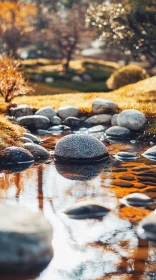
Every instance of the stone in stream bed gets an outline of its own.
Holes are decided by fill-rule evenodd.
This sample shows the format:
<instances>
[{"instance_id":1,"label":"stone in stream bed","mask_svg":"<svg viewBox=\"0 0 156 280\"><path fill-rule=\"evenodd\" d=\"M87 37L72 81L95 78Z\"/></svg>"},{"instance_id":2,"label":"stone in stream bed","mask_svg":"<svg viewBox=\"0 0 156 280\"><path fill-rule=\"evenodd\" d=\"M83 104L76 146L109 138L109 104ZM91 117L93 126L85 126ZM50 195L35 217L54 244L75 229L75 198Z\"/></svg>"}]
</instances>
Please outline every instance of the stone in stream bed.
<instances>
[{"instance_id":1,"label":"stone in stream bed","mask_svg":"<svg viewBox=\"0 0 156 280\"><path fill-rule=\"evenodd\" d=\"M39 145L32 143L25 143L24 146L24 148L28 150L33 156L35 163L41 163L49 159L50 155L50 153L43 147Z\"/></svg>"},{"instance_id":2,"label":"stone in stream bed","mask_svg":"<svg viewBox=\"0 0 156 280\"><path fill-rule=\"evenodd\" d=\"M101 133L105 132L108 128L107 126L99 125L98 126L94 126L88 129L88 133L91 134Z\"/></svg>"},{"instance_id":3,"label":"stone in stream bed","mask_svg":"<svg viewBox=\"0 0 156 280\"><path fill-rule=\"evenodd\" d=\"M55 147L54 153L54 157L56 161L63 162L68 162L87 163L97 162L101 161L106 160L109 156L107 149L103 143L99 140L92 136L83 134L73 134L62 137L59 141L58 141Z\"/></svg>"},{"instance_id":4,"label":"stone in stream bed","mask_svg":"<svg viewBox=\"0 0 156 280\"><path fill-rule=\"evenodd\" d=\"M19 105L16 107L11 107L9 111L9 114L14 117L16 118L20 117L25 116L33 115L33 111L32 108L25 104L21 104L23 105Z\"/></svg>"},{"instance_id":5,"label":"stone in stream bed","mask_svg":"<svg viewBox=\"0 0 156 280\"><path fill-rule=\"evenodd\" d=\"M118 111L118 105L116 103L109 100L107 100L100 98L98 98L94 100L92 104L92 109L93 113L99 114L106 113L113 113L117 111Z\"/></svg>"},{"instance_id":6,"label":"stone in stream bed","mask_svg":"<svg viewBox=\"0 0 156 280\"><path fill-rule=\"evenodd\" d=\"M156 161L156 145L150 148L142 154L142 156L148 159Z\"/></svg>"},{"instance_id":7,"label":"stone in stream bed","mask_svg":"<svg viewBox=\"0 0 156 280\"><path fill-rule=\"evenodd\" d=\"M150 214L143 219L139 224L138 228L137 229L138 236L142 239L143 239L156 242L156 210Z\"/></svg>"},{"instance_id":8,"label":"stone in stream bed","mask_svg":"<svg viewBox=\"0 0 156 280\"><path fill-rule=\"evenodd\" d=\"M40 139L34 135L30 133L24 133L23 136L31 140L36 144L41 144L42 141Z\"/></svg>"},{"instance_id":9,"label":"stone in stream bed","mask_svg":"<svg viewBox=\"0 0 156 280\"><path fill-rule=\"evenodd\" d=\"M137 159L138 157L136 154L128 152L118 152L114 157L119 160L124 161L131 161Z\"/></svg>"},{"instance_id":10,"label":"stone in stream bed","mask_svg":"<svg viewBox=\"0 0 156 280\"><path fill-rule=\"evenodd\" d=\"M47 117L38 115L33 115L31 116L26 116L18 118L17 120L19 124L31 130L29 131L40 129L47 129L49 127L50 121Z\"/></svg>"},{"instance_id":11,"label":"stone in stream bed","mask_svg":"<svg viewBox=\"0 0 156 280\"><path fill-rule=\"evenodd\" d=\"M86 181L90 180L98 176L104 169L104 168L108 167L110 162L108 161L104 162L102 162L94 164L72 164L62 163L56 162L55 166L59 174L66 178L71 180Z\"/></svg>"},{"instance_id":12,"label":"stone in stream bed","mask_svg":"<svg viewBox=\"0 0 156 280\"><path fill-rule=\"evenodd\" d=\"M24 273L37 270L42 270L51 260L53 255L52 244L51 246L52 238L52 230L51 226L41 213L34 213L27 209L19 206L14 206L10 205L0 204L0 271L9 272L13 272Z\"/></svg>"},{"instance_id":13,"label":"stone in stream bed","mask_svg":"<svg viewBox=\"0 0 156 280\"><path fill-rule=\"evenodd\" d=\"M30 139L26 137L20 137L20 140L24 143L32 143L34 142Z\"/></svg>"},{"instance_id":14,"label":"stone in stream bed","mask_svg":"<svg viewBox=\"0 0 156 280\"><path fill-rule=\"evenodd\" d=\"M50 119L51 125L61 125L62 123L61 117L60 119L58 116L55 116Z\"/></svg>"},{"instance_id":15,"label":"stone in stream bed","mask_svg":"<svg viewBox=\"0 0 156 280\"><path fill-rule=\"evenodd\" d=\"M77 203L66 210L64 212L69 218L74 219L88 219L88 218L92 219L96 219L101 218L107 214L110 210L107 208L102 204L95 201L85 201Z\"/></svg>"},{"instance_id":16,"label":"stone in stream bed","mask_svg":"<svg viewBox=\"0 0 156 280\"><path fill-rule=\"evenodd\" d=\"M108 128L105 133L106 133L107 136L111 138L115 138L124 140L125 138L129 138L131 134L131 132L128 128L116 126L115 126Z\"/></svg>"},{"instance_id":17,"label":"stone in stream bed","mask_svg":"<svg viewBox=\"0 0 156 280\"><path fill-rule=\"evenodd\" d=\"M55 115L56 117L56 113L55 110L51 107L44 107L42 108L37 111L36 111L35 115L39 115L47 117L50 121L51 123L51 119L52 120Z\"/></svg>"},{"instance_id":18,"label":"stone in stream bed","mask_svg":"<svg viewBox=\"0 0 156 280\"><path fill-rule=\"evenodd\" d=\"M34 160L32 154L30 152L23 148L19 147L8 147L3 150L0 155L0 167L6 169L6 170L16 166L17 165L22 165L26 164L29 165L33 164Z\"/></svg>"},{"instance_id":19,"label":"stone in stream bed","mask_svg":"<svg viewBox=\"0 0 156 280\"><path fill-rule=\"evenodd\" d=\"M85 121L84 123L88 126L103 125L110 125L112 116L107 114L101 114L99 115L95 115L91 117L86 120Z\"/></svg>"},{"instance_id":20,"label":"stone in stream bed","mask_svg":"<svg viewBox=\"0 0 156 280\"><path fill-rule=\"evenodd\" d=\"M127 109L129 110L125 110L120 113L117 118L117 122L118 126L124 127L130 129L137 131L143 128L147 120L144 114L141 112L137 110L131 109Z\"/></svg>"},{"instance_id":21,"label":"stone in stream bed","mask_svg":"<svg viewBox=\"0 0 156 280\"><path fill-rule=\"evenodd\" d=\"M83 120L82 122L79 118L73 117L69 117L65 119L64 122L65 125L71 127L72 128L76 128L81 126L83 122Z\"/></svg>"},{"instance_id":22,"label":"stone in stream bed","mask_svg":"<svg viewBox=\"0 0 156 280\"><path fill-rule=\"evenodd\" d=\"M71 106L65 106L67 107L62 107L58 109L57 113L59 117L63 120L64 120L69 117L78 117L79 113L79 109L77 107Z\"/></svg>"},{"instance_id":23,"label":"stone in stream bed","mask_svg":"<svg viewBox=\"0 0 156 280\"><path fill-rule=\"evenodd\" d=\"M154 205L154 200L145 194L141 193L132 193L126 196L121 199L120 200L121 203L125 205L128 205L136 207L144 207L144 208L148 207L152 205Z\"/></svg>"},{"instance_id":24,"label":"stone in stream bed","mask_svg":"<svg viewBox=\"0 0 156 280\"><path fill-rule=\"evenodd\" d=\"M111 119L111 125L113 126L117 126L117 118L119 114L114 114Z\"/></svg>"}]
</instances>

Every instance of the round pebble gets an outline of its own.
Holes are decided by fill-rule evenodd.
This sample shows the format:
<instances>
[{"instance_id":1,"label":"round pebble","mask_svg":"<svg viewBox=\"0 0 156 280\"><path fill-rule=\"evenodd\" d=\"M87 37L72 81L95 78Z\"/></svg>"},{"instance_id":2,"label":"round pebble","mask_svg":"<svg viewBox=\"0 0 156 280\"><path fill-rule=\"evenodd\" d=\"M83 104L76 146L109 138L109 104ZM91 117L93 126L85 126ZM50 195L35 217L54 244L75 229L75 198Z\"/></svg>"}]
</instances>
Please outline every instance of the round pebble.
<instances>
[{"instance_id":1,"label":"round pebble","mask_svg":"<svg viewBox=\"0 0 156 280\"><path fill-rule=\"evenodd\" d=\"M120 113L117 118L117 123L119 126L134 130L139 130L143 128L147 120L146 119L145 115L141 112L137 110L131 109L127 110L125 110Z\"/></svg>"}]
</instances>

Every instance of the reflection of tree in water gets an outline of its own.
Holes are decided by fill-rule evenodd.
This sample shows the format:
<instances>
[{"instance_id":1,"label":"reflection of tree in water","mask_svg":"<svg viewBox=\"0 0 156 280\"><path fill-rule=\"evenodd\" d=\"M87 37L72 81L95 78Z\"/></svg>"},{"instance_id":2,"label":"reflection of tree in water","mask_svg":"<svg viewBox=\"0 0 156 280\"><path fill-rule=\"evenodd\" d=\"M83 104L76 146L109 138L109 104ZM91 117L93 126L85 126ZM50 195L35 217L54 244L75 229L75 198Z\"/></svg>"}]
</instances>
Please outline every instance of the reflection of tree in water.
<instances>
[{"instance_id":1,"label":"reflection of tree in water","mask_svg":"<svg viewBox=\"0 0 156 280\"><path fill-rule=\"evenodd\" d=\"M37 196L39 208L42 212L43 210L43 167L42 165L38 167L38 198Z\"/></svg>"}]
</instances>

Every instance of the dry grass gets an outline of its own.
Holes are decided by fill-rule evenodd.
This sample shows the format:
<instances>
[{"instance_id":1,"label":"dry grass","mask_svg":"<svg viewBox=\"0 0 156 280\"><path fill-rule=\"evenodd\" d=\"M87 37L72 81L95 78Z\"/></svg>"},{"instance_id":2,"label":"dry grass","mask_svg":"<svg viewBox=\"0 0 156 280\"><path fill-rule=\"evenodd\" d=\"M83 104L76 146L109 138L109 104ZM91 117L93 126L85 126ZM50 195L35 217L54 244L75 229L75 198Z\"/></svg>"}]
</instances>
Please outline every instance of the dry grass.
<instances>
[{"instance_id":1,"label":"dry grass","mask_svg":"<svg viewBox=\"0 0 156 280\"><path fill-rule=\"evenodd\" d=\"M22 133L24 130L25 129L20 127L20 126L13 124L8 121L2 116L0 116L0 125L1 129L0 140L0 151L4 148L10 146L21 146L22 144L22 143L19 139L22 135Z\"/></svg>"},{"instance_id":2,"label":"dry grass","mask_svg":"<svg viewBox=\"0 0 156 280\"><path fill-rule=\"evenodd\" d=\"M32 106L37 109L46 106L51 106L56 110L62 106L66 106L70 105L79 107L82 112L91 112L91 107L92 103L95 98L102 98L111 100L117 103L121 110L131 108L140 110L146 114L146 116L155 117L156 115L156 76L149 78L134 84L128 85L114 91L106 93L72 93L60 94L54 95L55 88L49 88L49 95L43 96L44 95L34 96L26 96L18 97L14 100L19 104L25 103Z\"/></svg>"}]
</instances>

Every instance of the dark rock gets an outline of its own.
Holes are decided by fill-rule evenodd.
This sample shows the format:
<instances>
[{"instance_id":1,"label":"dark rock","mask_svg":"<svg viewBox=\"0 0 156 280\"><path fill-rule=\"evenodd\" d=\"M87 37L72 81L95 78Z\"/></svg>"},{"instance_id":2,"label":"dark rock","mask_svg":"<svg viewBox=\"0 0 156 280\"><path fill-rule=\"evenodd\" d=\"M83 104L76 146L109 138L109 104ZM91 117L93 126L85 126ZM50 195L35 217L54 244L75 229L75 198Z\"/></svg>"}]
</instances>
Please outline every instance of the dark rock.
<instances>
[{"instance_id":1,"label":"dark rock","mask_svg":"<svg viewBox=\"0 0 156 280\"><path fill-rule=\"evenodd\" d=\"M34 116L27 116L21 117L17 119L19 124L25 127L26 127L31 130L43 129L47 129L50 123L50 121L47 117L36 115L32 115Z\"/></svg>"},{"instance_id":2,"label":"dark rock","mask_svg":"<svg viewBox=\"0 0 156 280\"><path fill-rule=\"evenodd\" d=\"M20 147L8 147L3 150L0 156L0 165L6 168L12 167L10 166L19 164L18 165L26 163L30 163L30 166L34 161L33 157L31 153L25 149Z\"/></svg>"},{"instance_id":3,"label":"dark rock","mask_svg":"<svg viewBox=\"0 0 156 280\"><path fill-rule=\"evenodd\" d=\"M65 125L71 127L72 128L76 128L81 126L83 122L78 118L74 117L69 117L65 119L64 122Z\"/></svg>"},{"instance_id":4,"label":"dark rock","mask_svg":"<svg viewBox=\"0 0 156 280\"><path fill-rule=\"evenodd\" d=\"M145 208L153 204L154 204L154 203L153 199L146 195L141 193L133 193L131 194L130 194L121 199L120 198L121 203L125 204L123 205L128 205L136 207L143 207Z\"/></svg>"},{"instance_id":5,"label":"dark rock","mask_svg":"<svg viewBox=\"0 0 156 280\"><path fill-rule=\"evenodd\" d=\"M84 201L76 204L69 208L65 211L64 212L69 218L74 219L86 219L90 218L91 219L100 218L104 216L109 213L110 210L103 205L97 202L93 201Z\"/></svg>"},{"instance_id":6,"label":"dark rock","mask_svg":"<svg viewBox=\"0 0 156 280\"><path fill-rule=\"evenodd\" d=\"M24 105L19 105L16 107L11 107L9 111L10 115L16 118L20 117L25 116L33 115L33 111L32 108L27 105L23 104Z\"/></svg>"},{"instance_id":7,"label":"dark rock","mask_svg":"<svg viewBox=\"0 0 156 280\"><path fill-rule=\"evenodd\" d=\"M32 154L35 161L35 163L40 163L45 161L48 160L48 159L50 156L49 152L43 147L39 145L32 143L34 144L29 143L25 143L27 144L24 144L24 148L26 149Z\"/></svg>"}]
</instances>

